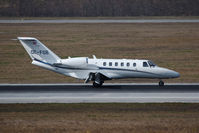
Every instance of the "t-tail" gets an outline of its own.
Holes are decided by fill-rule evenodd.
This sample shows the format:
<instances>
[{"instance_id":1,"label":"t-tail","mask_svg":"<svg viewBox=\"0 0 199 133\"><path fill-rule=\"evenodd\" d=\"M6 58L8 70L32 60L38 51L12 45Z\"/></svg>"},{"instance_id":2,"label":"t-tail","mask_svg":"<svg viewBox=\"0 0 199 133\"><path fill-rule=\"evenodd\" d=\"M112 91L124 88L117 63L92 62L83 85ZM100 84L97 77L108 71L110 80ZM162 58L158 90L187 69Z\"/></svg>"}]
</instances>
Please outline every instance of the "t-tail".
<instances>
[{"instance_id":1,"label":"t-tail","mask_svg":"<svg viewBox=\"0 0 199 133\"><path fill-rule=\"evenodd\" d=\"M51 64L55 64L60 62L61 59L54 53L38 40L36 38L28 37L18 37L18 39L25 49L33 61L34 61L34 60L43 62Z\"/></svg>"}]
</instances>

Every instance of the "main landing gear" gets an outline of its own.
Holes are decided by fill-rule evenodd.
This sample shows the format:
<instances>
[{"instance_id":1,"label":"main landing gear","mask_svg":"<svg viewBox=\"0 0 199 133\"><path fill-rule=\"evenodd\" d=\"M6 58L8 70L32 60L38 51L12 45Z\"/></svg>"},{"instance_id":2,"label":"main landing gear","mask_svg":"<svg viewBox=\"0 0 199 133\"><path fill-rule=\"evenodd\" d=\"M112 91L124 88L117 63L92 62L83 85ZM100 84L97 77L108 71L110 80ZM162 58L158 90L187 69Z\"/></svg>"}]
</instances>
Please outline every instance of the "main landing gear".
<instances>
[{"instance_id":1,"label":"main landing gear","mask_svg":"<svg viewBox=\"0 0 199 133\"><path fill-rule=\"evenodd\" d=\"M101 81L100 83L96 83L94 80L93 85L96 89L97 88L102 86L103 82Z\"/></svg>"},{"instance_id":2,"label":"main landing gear","mask_svg":"<svg viewBox=\"0 0 199 133\"><path fill-rule=\"evenodd\" d=\"M164 83L161 79L159 82L159 86L164 86Z\"/></svg>"}]
</instances>

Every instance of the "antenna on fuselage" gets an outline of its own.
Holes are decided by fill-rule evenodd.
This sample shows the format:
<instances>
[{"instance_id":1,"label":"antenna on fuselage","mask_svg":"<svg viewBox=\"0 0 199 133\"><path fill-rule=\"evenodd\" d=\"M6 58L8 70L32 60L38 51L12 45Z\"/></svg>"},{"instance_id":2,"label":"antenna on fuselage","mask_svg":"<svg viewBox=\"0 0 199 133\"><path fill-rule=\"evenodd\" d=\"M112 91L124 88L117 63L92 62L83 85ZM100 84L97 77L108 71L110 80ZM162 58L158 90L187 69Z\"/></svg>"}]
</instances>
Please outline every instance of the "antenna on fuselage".
<instances>
[{"instance_id":1,"label":"antenna on fuselage","mask_svg":"<svg viewBox=\"0 0 199 133\"><path fill-rule=\"evenodd\" d=\"M95 55L93 55L93 59L97 59Z\"/></svg>"}]
</instances>

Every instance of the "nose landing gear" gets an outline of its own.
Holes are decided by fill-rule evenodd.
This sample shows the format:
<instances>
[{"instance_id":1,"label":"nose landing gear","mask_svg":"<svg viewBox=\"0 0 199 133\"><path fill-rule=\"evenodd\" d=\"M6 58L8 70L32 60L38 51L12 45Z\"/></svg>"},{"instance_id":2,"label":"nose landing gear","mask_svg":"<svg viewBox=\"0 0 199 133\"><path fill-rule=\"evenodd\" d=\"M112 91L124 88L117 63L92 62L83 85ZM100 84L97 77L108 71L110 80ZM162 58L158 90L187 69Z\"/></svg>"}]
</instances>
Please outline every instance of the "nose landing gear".
<instances>
[{"instance_id":1,"label":"nose landing gear","mask_svg":"<svg viewBox=\"0 0 199 133\"><path fill-rule=\"evenodd\" d=\"M161 79L159 82L159 86L164 86L164 83Z\"/></svg>"}]
</instances>

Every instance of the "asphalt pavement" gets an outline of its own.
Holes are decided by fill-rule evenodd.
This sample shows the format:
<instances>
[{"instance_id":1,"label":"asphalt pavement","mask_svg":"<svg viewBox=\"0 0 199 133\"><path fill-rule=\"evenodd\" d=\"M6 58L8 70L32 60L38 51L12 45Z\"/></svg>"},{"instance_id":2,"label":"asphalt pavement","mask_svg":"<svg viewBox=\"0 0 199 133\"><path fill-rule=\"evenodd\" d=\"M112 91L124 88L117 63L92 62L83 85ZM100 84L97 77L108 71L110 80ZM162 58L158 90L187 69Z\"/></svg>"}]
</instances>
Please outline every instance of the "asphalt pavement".
<instances>
[{"instance_id":1,"label":"asphalt pavement","mask_svg":"<svg viewBox=\"0 0 199 133\"><path fill-rule=\"evenodd\" d=\"M0 84L0 103L157 103L172 102L199 103L199 83L195 83L189 84L183 83L165 84L165 86L161 87L154 83L126 84L122 84L117 83L113 84L104 84L104 86L100 88L95 88L90 84Z\"/></svg>"}]
</instances>

